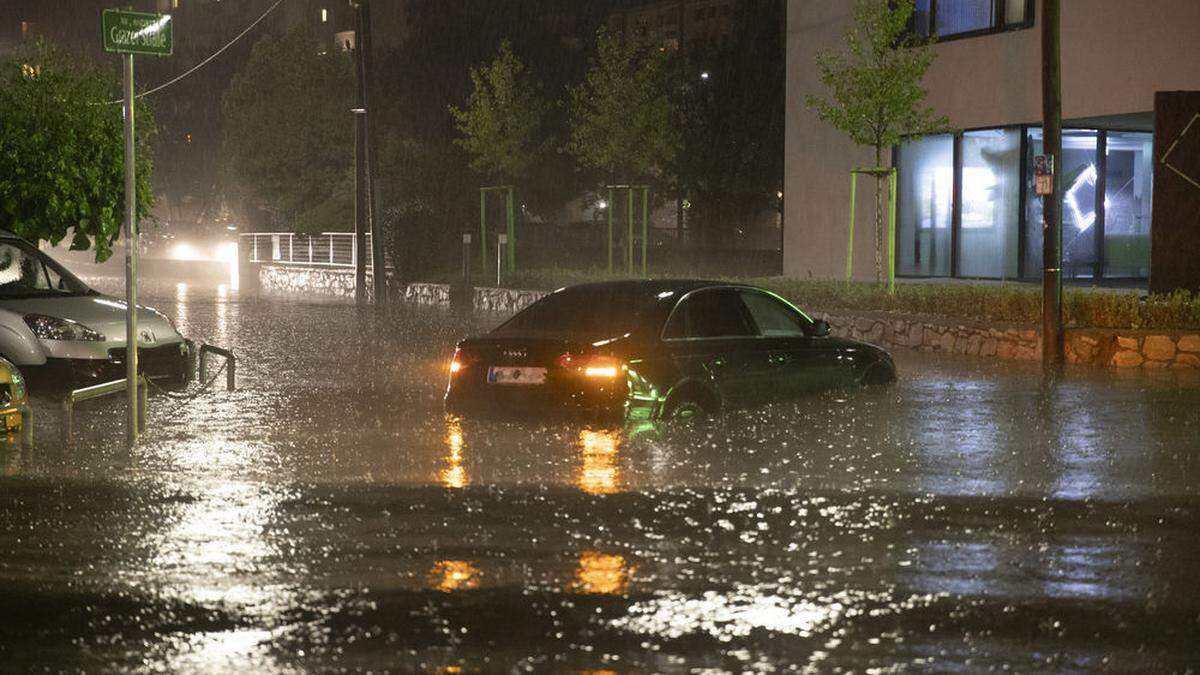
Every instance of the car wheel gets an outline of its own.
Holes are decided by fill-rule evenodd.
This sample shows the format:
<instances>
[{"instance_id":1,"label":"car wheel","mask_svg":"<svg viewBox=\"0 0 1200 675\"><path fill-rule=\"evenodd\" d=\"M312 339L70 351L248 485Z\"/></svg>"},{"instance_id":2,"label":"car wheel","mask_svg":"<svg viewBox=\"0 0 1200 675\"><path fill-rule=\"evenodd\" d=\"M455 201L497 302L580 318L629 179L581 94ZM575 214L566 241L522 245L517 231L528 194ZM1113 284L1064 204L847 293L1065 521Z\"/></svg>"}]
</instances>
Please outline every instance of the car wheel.
<instances>
[{"instance_id":1,"label":"car wheel","mask_svg":"<svg viewBox=\"0 0 1200 675\"><path fill-rule=\"evenodd\" d=\"M689 388L689 390L676 393L670 396L665 404L660 419L682 421L700 419L708 416L715 410L715 406L707 403L701 395L693 389Z\"/></svg>"},{"instance_id":2,"label":"car wheel","mask_svg":"<svg viewBox=\"0 0 1200 675\"><path fill-rule=\"evenodd\" d=\"M705 416L706 412L701 405L693 401L685 401L677 405L672 407L665 416L667 419L684 421L699 418Z\"/></svg>"},{"instance_id":3,"label":"car wheel","mask_svg":"<svg viewBox=\"0 0 1200 675\"><path fill-rule=\"evenodd\" d=\"M882 363L876 363L869 367L864 373L861 382L865 386L887 385L896 382L896 373L894 367L890 367Z\"/></svg>"}]
</instances>

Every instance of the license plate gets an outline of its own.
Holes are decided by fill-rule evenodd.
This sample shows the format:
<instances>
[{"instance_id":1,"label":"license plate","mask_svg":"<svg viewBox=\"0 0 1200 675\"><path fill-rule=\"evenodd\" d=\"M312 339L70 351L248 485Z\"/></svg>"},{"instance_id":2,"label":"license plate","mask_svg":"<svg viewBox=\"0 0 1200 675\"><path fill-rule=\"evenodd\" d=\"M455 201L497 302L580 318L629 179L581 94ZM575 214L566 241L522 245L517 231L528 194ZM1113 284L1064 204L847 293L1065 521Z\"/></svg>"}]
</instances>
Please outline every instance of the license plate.
<instances>
[{"instance_id":1,"label":"license plate","mask_svg":"<svg viewBox=\"0 0 1200 675\"><path fill-rule=\"evenodd\" d=\"M488 382L492 384L513 385L537 385L544 384L546 379L546 368L516 367L490 367L488 373Z\"/></svg>"}]
</instances>

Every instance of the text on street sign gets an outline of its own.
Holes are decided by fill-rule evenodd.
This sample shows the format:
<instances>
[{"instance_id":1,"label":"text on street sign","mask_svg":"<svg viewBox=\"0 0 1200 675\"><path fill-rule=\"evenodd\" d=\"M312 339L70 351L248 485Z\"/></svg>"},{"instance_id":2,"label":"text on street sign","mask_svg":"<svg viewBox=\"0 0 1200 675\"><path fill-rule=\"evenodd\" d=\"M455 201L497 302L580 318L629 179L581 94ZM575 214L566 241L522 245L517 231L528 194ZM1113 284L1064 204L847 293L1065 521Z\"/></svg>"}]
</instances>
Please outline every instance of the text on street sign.
<instances>
[{"instance_id":1,"label":"text on street sign","mask_svg":"<svg viewBox=\"0 0 1200 675\"><path fill-rule=\"evenodd\" d=\"M108 52L165 56L171 54L173 49L173 35L171 15L164 15L118 10L104 10L102 16L102 28L104 49Z\"/></svg>"}]
</instances>

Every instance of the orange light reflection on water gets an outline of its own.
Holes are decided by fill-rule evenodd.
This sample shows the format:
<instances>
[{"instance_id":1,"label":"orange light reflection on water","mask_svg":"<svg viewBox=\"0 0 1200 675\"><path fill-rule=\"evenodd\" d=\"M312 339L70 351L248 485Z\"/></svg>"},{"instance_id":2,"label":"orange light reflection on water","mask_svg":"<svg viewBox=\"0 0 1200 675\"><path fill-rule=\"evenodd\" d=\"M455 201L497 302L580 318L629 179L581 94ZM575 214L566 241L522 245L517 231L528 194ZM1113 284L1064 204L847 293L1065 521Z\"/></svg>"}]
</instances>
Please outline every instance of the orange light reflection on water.
<instances>
[{"instance_id":1,"label":"orange light reflection on water","mask_svg":"<svg viewBox=\"0 0 1200 675\"><path fill-rule=\"evenodd\" d=\"M430 573L430 585L433 589L444 592L451 592L478 588L481 573L479 569L467 561L457 560L442 560L435 563Z\"/></svg>"},{"instance_id":2,"label":"orange light reflection on water","mask_svg":"<svg viewBox=\"0 0 1200 675\"><path fill-rule=\"evenodd\" d=\"M447 455L443 458L444 465L437 475L437 479L444 487L452 489L460 489L469 485L470 480L463 465L463 457L462 452L465 444L461 424L458 419L452 419L448 422L445 440Z\"/></svg>"},{"instance_id":3,"label":"orange light reflection on water","mask_svg":"<svg viewBox=\"0 0 1200 675\"><path fill-rule=\"evenodd\" d=\"M584 551L579 558L574 581L573 590L584 593L614 595L626 593L634 569L623 556L615 554L606 554L595 551Z\"/></svg>"},{"instance_id":4,"label":"orange light reflection on water","mask_svg":"<svg viewBox=\"0 0 1200 675\"><path fill-rule=\"evenodd\" d=\"M582 459L576 485L582 490L590 494L611 494L622 490L621 471L617 462L621 437L618 431L585 429L581 431L578 444Z\"/></svg>"}]
</instances>

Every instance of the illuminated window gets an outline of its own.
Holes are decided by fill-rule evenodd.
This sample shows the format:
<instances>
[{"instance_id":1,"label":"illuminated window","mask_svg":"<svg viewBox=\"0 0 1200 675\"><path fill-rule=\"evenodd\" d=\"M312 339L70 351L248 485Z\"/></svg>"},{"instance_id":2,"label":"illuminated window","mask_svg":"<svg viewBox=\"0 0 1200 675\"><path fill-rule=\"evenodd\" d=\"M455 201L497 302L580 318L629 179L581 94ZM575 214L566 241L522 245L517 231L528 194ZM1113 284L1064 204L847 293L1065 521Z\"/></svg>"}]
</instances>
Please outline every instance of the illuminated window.
<instances>
[{"instance_id":1,"label":"illuminated window","mask_svg":"<svg viewBox=\"0 0 1200 675\"><path fill-rule=\"evenodd\" d=\"M912 22L914 34L924 37L933 36L944 38L957 36L983 34L1019 28L1032 27L1032 0L916 0Z\"/></svg>"},{"instance_id":2,"label":"illuminated window","mask_svg":"<svg viewBox=\"0 0 1200 675\"><path fill-rule=\"evenodd\" d=\"M1042 268L1043 200L1034 190L1033 158L1044 153L1041 128L1013 126L918 138L899 145L895 157L898 172L897 273L909 276L948 276L997 279L1040 278ZM1152 133L1069 128L1062 131L1063 150L1055 168L1062 181L1063 270L1065 278L1087 280L1102 278L1146 279L1149 275L1153 161Z\"/></svg>"},{"instance_id":3,"label":"illuminated window","mask_svg":"<svg viewBox=\"0 0 1200 675\"><path fill-rule=\"evenodd\" d=\"M921 138L904 144L899 149L897 158L898 176L898 225L897 268L898 274L918 276L947 276L950 272L951 227L954 179L953 155L954 139L949 134Z\"/></svg>"},{"instance_id":4,"label":"illuminated window","mask_svg":"<svg viewBox=\"0 0 1200 675\"><path fill-rule=\"evenodd\" d=\"M324 23L328 21L328 10L324 8L320 9L321 22Z\"/></svg>"}]
</instances>

